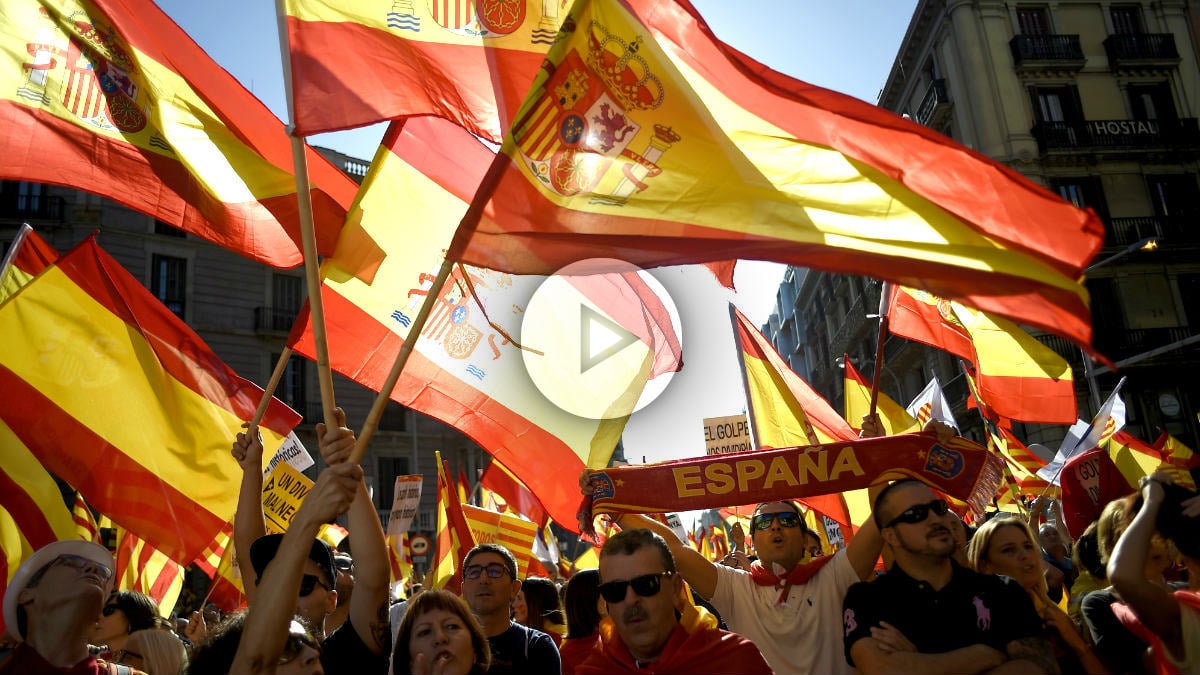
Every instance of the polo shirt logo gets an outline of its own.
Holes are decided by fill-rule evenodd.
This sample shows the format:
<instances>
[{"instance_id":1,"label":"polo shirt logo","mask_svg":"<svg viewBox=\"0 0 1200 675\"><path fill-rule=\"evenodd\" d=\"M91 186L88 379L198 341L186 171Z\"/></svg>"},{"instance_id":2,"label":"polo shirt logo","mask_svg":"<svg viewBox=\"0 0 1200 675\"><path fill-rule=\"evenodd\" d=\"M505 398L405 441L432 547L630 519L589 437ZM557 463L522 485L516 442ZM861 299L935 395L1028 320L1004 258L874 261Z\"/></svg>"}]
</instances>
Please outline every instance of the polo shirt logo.
<instances>
[{"instance_id":1,"label":"polo shirt logo","mask_svg":"<svg viewBox=\"0 0 1200 675\"><path fill-rule=\"evenodd\" d=\"M845 635L848 636L858 627L855 619L855 613L853 609L845 609L843 618L845 629Z\"/></svg>"},{"instance_id":2,"label":"polo shirt logo","mask_svg":"<svg viewBox=\"0 0 1200 675\"><path fill-rule=\"evenodd\" d=\"M977 625L980 630L985 631L990 630L991 618L991 613L989 608L985 606L982 598L978 595L973 597L972 602L975 608L977 616Z\"/></svg>"}]
</instances>

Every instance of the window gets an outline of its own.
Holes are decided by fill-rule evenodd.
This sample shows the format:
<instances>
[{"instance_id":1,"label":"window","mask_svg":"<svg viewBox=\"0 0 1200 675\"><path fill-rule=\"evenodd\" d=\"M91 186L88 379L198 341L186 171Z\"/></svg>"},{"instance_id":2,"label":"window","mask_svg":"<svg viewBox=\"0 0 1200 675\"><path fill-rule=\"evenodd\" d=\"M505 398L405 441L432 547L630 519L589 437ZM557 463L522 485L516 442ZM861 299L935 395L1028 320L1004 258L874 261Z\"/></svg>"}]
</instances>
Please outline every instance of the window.
<instances>
[{"instance_id":1,"label":"window","mask_svg":"<svg viewBox=\"0 0 1200 675\"><path fill-rule=\"evenodd\" d=\"M1063 122L1074 123L1083 122L1082 110L1077 89L1073 86L1039 86L1030 88L1035 119L1040 123Z\"/></svg>"},{"instance_id":2,"label":"window","mask_svg":"<svg viewBox=\"0 0 1200 675\"><path fill-rule=\"evenodd\" d=\"M1127 6L1114 6L1110 8L1110 14L1112 21L1114 34L1122 35L1141 34L1144 32L1141 20L1141 11L1139 6Z\"/></svg>"},{"instance_id":3,"label":"window","mask_svg":"<svg viewBox=\"0 0 1200 675\"><path fill-rule=\"evenodd\" d=\"M1177 119L1173 98L1170 86L1167 82L1146 84L1129 84L1127 89L1132 117L1136 120L1156 120L1173 121Z\"/></svg>"},{"instance_id":4,"label":"window","mask_svg":"<svg viewBox=\"0 0 1200 675\"><path fill-rule=\"evenodd\" d=\"M1193 216L1200 215L1200 191L1197 187L1196 178L1194 174L1176 174L1172 175L1153 175L1147 176L1147 180L1156 215L1163 216Z\"/></svg>"},{"instance_id":5,"label":"window","mask_svg":"<svg viewBox=\"0 0 1200 675\"><path fill-rule=\"evenodd\" d=\"M1052 179L1050 183L1050 189L1056 192L1064 199L1081 208L1093 208L1103 219L1107 219L1107 213L1106 202L1099 178L1090 176L1082 177L1068 177Z\"/></svg>"},{"instance_id":6,"label":"window","mask_svg":"<svg viewBox=\"0 0 1200 675\"><path fill-rule=\"evenodd\" d=\"M1021 34L1026 35L1046 35L1051 33L1048 10L1044 7L1019 7L1017 11L1018 26Z\"/></svg>"},{"instance_id":7,"label":"window","mask_svg":"<svg viewBox=\"0 0 1200 675\"><path fill-rule=\"evenodd\" d=\"M1190 328L1189 333L1194 334L1200 325L1200 274L1180 274L1177 279L1177 283L1182 300L1186 317L1186 325Z\"/></svg>"},{"instance_id":8,"label":"window","mask_svg":"<svg viewBox=\"0 0 1200 675\"><path fill-rule=\"evenodd\" d=\"M153 295L157 298L173 313L181 319L185 319L186 301L187 271L187 260L184 258L155 254L152 257L151 282L150 289Z\"/></svg>"},{"instance_id":9,"label":"window","mask_svg":"<svg viewBox=\"0 0 1200 675\"><path fill-rule=\"evenodd\" d=\"M410 474L408 458L396 457L379 457L378 462L378 471L377 475L378 485L376 492L376 504L378 510L390 510L393 504L395 479L398 476Z\"/></svg>"},{"instance_id":10,"label":"window","mask_svg":"<svg viewBox=\"0 0 1200 675\"><path fill-rule=\"evenodd\" d=\"M293 356L288 361L275 394L282 401L305 416L308 414L306 409L307 401L306 393L307 389L306 369L307 363L302 357ZM280 357L280 353L272 353L271 358L272 369Z\"/></svg>"},{"instance_id":11,"label":"window","mask_svg":"<svg viewBox=\"0 0 1200 675\"><path fill-rule=\"evenodd\" d=\"M272 277L272 305L274 309L287 313L292 316L299 312L303 302L302 277L275 273Z\"/></svg>"}]
</instances>

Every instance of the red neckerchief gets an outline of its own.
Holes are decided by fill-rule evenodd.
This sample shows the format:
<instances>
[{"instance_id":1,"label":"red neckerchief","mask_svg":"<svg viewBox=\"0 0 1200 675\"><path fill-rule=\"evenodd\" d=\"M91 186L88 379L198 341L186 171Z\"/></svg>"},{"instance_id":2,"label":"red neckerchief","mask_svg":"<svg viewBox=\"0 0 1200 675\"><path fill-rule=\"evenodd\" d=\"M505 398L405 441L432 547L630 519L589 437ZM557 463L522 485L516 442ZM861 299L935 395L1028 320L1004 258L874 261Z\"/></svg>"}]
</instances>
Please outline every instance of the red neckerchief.
<instances>
[{"instance_id":1,"label":"red neckerchief","mask_svg":"<svg viewBox=\"0 0 1200 675\"><path fill-rule=\"evenodd\" d=\"M799 563L782 578L765 568L759 561L755 561L751 564L750 571L752 580L759 586L773 586L781 590L776 604L783 604L792 586L802 585L808 582L821 568L832 560L834 556L821 556L806 562Z\"/></svg>"}]
</instances>

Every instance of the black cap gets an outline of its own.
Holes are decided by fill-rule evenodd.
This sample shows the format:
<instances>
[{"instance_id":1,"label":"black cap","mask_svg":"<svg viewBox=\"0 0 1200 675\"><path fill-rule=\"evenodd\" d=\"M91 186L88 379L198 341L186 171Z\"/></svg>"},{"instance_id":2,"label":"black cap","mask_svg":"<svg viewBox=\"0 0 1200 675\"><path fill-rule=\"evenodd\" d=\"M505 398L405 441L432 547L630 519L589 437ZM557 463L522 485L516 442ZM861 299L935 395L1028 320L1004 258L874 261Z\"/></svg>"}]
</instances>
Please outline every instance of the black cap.
<instances>
[{"instance_id":1,"label":"black cap","mask_svg":"<svg viewBox=\"0 0 1200 675\"><path fill-rule=\"evenodd\" d=\"M256 539L250 547L250 556L256 576L256 583L260 580L268 565L275 557L283 537L283 534L269 534ZM336 585L337 575L334 563L332 548L325 542L315 538L308 557L320 566L332 588Z\"/></svg>"}]
</instances>

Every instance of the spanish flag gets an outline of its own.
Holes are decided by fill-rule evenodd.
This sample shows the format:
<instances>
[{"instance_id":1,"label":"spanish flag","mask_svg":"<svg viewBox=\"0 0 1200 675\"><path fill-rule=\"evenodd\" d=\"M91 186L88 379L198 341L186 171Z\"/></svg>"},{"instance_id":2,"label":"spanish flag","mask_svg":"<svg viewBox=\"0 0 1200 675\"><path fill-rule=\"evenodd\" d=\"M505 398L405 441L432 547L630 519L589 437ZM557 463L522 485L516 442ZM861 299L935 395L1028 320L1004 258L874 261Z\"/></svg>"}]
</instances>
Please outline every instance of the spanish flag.
<instances>
[{"instance_id":1,"label":"spanish flag","mask_svg":"<svg viewBox=\"0 0 1200 675\"><path fill-rule=\"evenodd\" d=\"M192 561L207 547L235 509L241 471L228 451L229 440L253 414L263 390L238 377L196 335L90 238L61 257L0 307L0 334L5 335L5 348L0 351L0 387L8 394L0 417L48 469L78 489L94 507L174 560ZM301 418L276 400L268 409L262 428L269 453Z\"/></svg>"},{"instance_id":2,"label":"spanish flag","mask_svg":"<svg viewBox=\"0 0 1200 675\"><path fill-rule=\"evenodd\" d=\"M1195 490L1195 483L1190 468L1192 454L1188 448L1164 431L1152 445L1124 431L1117 431L1106 443L1108 454L1121 473L1132 486L1137 486L1142 477L1158 471L1170 473L1176 484Z\"/></svg>"},{"instance_id":3,"label":"spanish flag","mask_svg":"<svg viewBox=\"0 0 1200 675\"><path fill-rule=\"evenodd\" d=\"M438 466L437 532L434 549L433 575L435 588L444 588L448 586L456 593L460 590L462 578L461 566L466 555L475 544L472 530L465 514L463 505L459 502L447 464L441 458L440 452L435 452L435 460Z\"/></svg>"},{"instance_id":4,"label":"spanish flag","mask_svg":"<svg viewBox=\"0 0 1200 675\"><path fill-rule=\"evenodd\" d=\"M509 510L524 516L534 523L545 525L548 520L548 515L538 496L498 461L493 460L483 472L480 481L481 486L501 497Z\"/></svg>"},{"instance_id":5,"label":"spanish flag","mask_svg":"<svg viewBox=\"0 0 1200 675\"><path fill-rule=\"evenodd\" d=\"M384 120L419 115L437 115L498 144L533 81L566 13L563 0L285 0L295 127L301 135L358 127Z\"/></svg>"},{"instance_id":6,"label":"spanish flag","mask_svg":"<svg viewBox=\"0 0 1200 675\"><path fill-rule=\"evenodd\" d=\"M996 414L1009 419L1031 422L1071 424L1078 417L1072 369L1062 357L1009 320L950 301L920 290L896 286L892 294L889 329L893 334L945 350L973 364L981 395Z\"/></svg>"},{"instance_id":7,"label":"spanish flag","mask_svg":"<svg viewBox=\"0 0 1200 675\"><path fill-rule=\"evenodd\" d=\"M856 424L861 425L863 418L869 413L872 384L853 366L848 355L844 355L843 362L845 374L844 401L846 419L852 427ZM884 435L890 435L918 432L923 427L907 411L881 390L878 394L876 411L884 428Z\"/></svg>"},{"instance_id":8,"label":"spanish flag","mask_svg":"<svg viewBox=\"0 0 1200 675\"><path fill-rule=\"evenodd\" d=\"M5 0L0 6L0 172L0 178L64 185L101 195L257 261L278 267L292 267L302 262L296 187L290 141L282 123L149 0ZM322 253L332 251L357 185L311 148L306 148L318 245Z\"/></svg>"},{"instance_id":9,"label":"spanish flag","mask_svg":"<svg viewBox=\"0 0 1200 675\"><path fill-rule=\"evenodd\" d=\"M58 486L52 477L13 431L0 420L0 493L0 598L21 563L39 549L52 542L77 538L75 525ZM4 624L0 619L0 634Z\"/></svg>"},{"instance_id":10,"label":"spanish flag","mask_svg":"<svg viewBox=\"0 0 1200 675\"><path fill-rule=\"evenodd\" d=\"M58 252L52 247L27 224L22 224L6 255L4 261L0 266L0 303L17 292L34 277L58 258Z\"/></svg>"},{"instance_id":11,"label":"spanish flag","mask_svg":"<svg viewBox=\"0 0 1200 675\"><path fill-rule=\"evenodd\" d=\"M1086 291L1079 280L1086 264L1101 248L1105 227L1094 213L1081 211L1018 173L934 131L855 98L815 87L779 74L719 42L687 0L590 0L575 3L505 142L495 168L479 191L463 236L447 254L457 261L515 273L545 274L575 260L596 257L617 258L643 267L741 258L769 260L840 273L866 275L918 287L1088 344L1091 334Z\"/></svg>"},{"instance_id":12,"label":"spanish flag","mask_svg":"<svg viewBox=\"0 0 1200 675\"><path fill-rule=\"evenodd\" d=\"M470 436L526 485L538 485L538 498L553 519L574 528L580 497L576 484L563 476L578 476L585 466L606 467L627 418L589 419L566 412L534 386L523 350L537 347L545 353L579 347L578 334L562 334L553 327L530 330L525 310L545 277L511 275L459 265L442 291L390 398L447 423ZM322 266L322 288L332 369L372 389L380 390L430 288L472 191L481 179L493 154L465 130L428 116L394 124L377 153L336 252ZM617 356L631 355L642 370L607 368L589 370L588 377L617 373L640 385L653 372L678 369L679 357L657 336L671 324L658 324L653 306L635 316L644 326L622 323L622 314L607 311L608 289L599 285L582 288L569 281L557 285L563 293L640 337ZM302 314L288 342L297 353L316 358L307 312ZM579 315L560 310L555 318L580 328ZM575 387L571 395L598 400L598 392Z\"/></svg>"}]
</instances>

